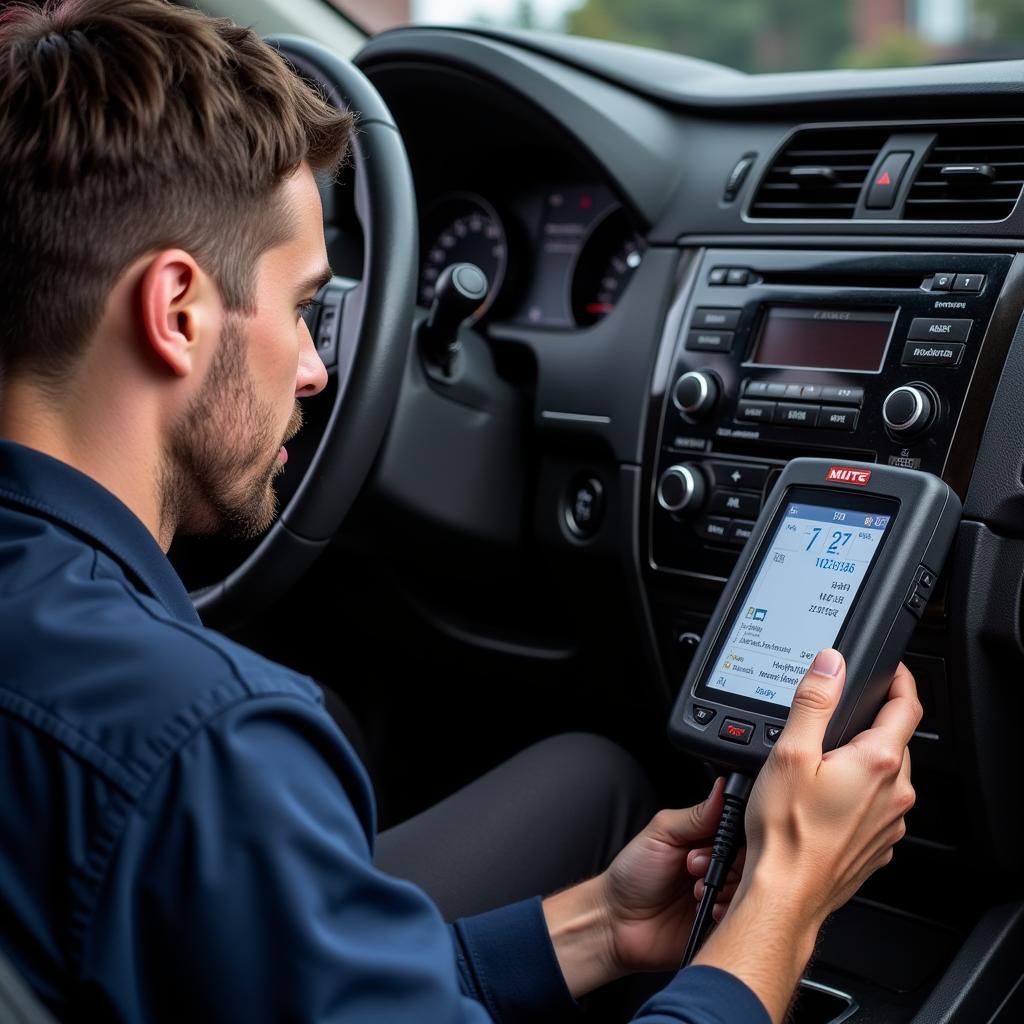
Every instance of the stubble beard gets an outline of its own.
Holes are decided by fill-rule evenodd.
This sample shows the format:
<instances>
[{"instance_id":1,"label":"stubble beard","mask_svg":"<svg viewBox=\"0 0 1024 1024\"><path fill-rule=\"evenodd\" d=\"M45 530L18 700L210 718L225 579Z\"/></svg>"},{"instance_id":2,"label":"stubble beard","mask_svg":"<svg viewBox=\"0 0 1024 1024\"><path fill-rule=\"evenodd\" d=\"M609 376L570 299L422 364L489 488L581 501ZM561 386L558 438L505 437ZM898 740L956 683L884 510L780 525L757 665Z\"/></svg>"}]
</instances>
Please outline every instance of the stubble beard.
<instances>
[{"instance_id":1,"label":"stubble beard","mask_svg":"<svg viewBox=\"0 0 1024 1024\"><path fill-rule=\"evenodd\" d=\"M246 340L241 317L232 313L226 318L216 354L205 382L169 438L161 480L161 524L168 533L209 534L222 531L232 538L252 538L266 531L277 516L278 502L272 481L284 468L279 459L280 445L296 434L302 425L302 412L297 401L283 438L279 435L271 404L261 399L246 360Z\"/></svg>"}]
</instances>

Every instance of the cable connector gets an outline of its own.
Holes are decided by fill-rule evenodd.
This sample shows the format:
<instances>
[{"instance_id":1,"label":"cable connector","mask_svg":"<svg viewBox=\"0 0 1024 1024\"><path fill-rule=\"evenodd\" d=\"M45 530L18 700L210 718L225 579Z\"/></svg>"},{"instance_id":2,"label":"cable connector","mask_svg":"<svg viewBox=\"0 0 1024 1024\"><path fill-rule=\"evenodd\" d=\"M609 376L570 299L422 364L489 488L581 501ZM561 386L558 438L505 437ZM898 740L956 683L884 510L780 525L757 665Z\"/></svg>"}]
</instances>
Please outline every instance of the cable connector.
<instances>
[{"instance_id":1,"label":"cable connector","mask_svg":"<svg viewBox=\"0 0 1024 1024\"><path fill-rule=\"evenodd\" d=\"M711 912L718 894L724 886L739 849L743 842L743 825L745 809L754 782L751 778L739 772L732 772L727 780L724 792L724 804L711 849L711 859L704 878L705 887L699 904L681 965L685 967L690 964L699 949L711 921Z\"/></svg>"}]
</instances>

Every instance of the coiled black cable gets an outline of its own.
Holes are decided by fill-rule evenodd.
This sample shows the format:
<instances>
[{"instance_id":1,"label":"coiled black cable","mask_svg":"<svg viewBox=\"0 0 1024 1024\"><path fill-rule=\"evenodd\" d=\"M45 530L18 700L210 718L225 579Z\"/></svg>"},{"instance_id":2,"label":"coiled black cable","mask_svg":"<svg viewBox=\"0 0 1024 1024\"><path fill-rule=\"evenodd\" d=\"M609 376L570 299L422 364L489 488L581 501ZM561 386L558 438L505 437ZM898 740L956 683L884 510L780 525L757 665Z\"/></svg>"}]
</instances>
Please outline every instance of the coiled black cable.
<instances>
[{"instance_id":1,"label":"coiled black cable","mask_svg":"<svg viewBox=\"0 0 1024 1024\"><path fill-rule=\"evenodd\" d=\"M712 910L717 896L723 888L743 839L743 823L745 810L753 782L751 778L741 773L732 772L727 780L724 793L724 804L711 849L711 859L704 878L704 888L684 954L681 967L689 966L699 949L711 921Z\"/></svg>"}]
</instances>

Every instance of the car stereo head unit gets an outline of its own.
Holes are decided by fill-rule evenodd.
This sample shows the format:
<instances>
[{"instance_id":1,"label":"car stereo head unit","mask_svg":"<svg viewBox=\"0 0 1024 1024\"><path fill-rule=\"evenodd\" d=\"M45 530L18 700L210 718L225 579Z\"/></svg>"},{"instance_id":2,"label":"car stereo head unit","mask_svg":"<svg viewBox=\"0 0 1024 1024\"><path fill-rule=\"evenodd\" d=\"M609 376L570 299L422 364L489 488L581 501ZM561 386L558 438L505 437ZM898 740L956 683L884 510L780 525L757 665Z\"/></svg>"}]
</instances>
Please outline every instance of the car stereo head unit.
<instances>
[{"instance_id":1,"label":"car stereo head unit","mask_svg":"<svg viewBox=\"0 0 1024 1024\"><path fill-rule=\"evenodd\" d=\"M725 580L751 531L767 492L786 462L797 456L820 456L945 473L956 426L975 419L965 407L968 387L988 339L988 327L1012 259L1005 254L712 249L705 251L667 326L664 344L672 349L650 491L650 567Z\"/></svg>"}]
</instances>

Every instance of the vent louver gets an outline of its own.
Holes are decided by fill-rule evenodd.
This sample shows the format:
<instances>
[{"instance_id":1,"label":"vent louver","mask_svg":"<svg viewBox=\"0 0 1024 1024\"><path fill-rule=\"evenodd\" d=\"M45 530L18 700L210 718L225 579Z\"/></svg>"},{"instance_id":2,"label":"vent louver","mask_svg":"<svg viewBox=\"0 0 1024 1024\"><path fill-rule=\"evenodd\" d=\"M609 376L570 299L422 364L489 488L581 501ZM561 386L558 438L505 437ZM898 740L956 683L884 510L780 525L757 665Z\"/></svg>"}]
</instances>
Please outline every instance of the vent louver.
<instances>
[{"instance_id":1,"label":"vent louver","mask_svg":"<svg viewBox=\"0 0 1024 1024\"><path fill-rule=\"evenodd\" d=\"M1024 124L993 123L984 125L960 125L941 128L925 161L921 166L909 192L903 215L906 220L973 221L1000 221L1008 217L1019 199L1024 181Z\"/></svg>"},{"instance_id":2,"label":"vent louver","mask_svg":"<svg viewBox=\"0 0 1024 1024\"><path fill-rule=\"evenodd\" d=\"M823 129L798 131L774 161L761 183L749 212L750 217L782 219L852 219L866 178L890 132L880 129Z\"/></svg>"}]
</instances>

